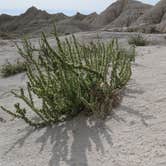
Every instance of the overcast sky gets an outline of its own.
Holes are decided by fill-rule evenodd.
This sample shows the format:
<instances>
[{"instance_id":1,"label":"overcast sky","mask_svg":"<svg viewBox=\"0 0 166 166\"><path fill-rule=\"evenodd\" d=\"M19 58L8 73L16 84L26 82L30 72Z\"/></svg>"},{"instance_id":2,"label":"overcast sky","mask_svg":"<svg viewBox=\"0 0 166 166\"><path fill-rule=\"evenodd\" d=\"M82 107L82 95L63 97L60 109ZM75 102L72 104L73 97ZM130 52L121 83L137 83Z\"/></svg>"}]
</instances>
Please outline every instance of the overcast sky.
<instances>
[{"instance_id":1,"label":"overcast sky","mask_svg":"<svg viewBox=\"0 0 166 166\"><path fill-rule=\"evenodd\" d=\"M116 0L0 0L0 14L3 13L11 14L13 15L22 13L27 9L32 6L36 6L36 7L41 9L46 10L51 13L62 12L63 12L68 15L71 15L76 13L76 11L78 11L87 14L95 11L99 13L105 9L107 7L113 2ZM158 2L160 0L139 0L146 3L154 4Z\"/></svg>"}]
</instances>

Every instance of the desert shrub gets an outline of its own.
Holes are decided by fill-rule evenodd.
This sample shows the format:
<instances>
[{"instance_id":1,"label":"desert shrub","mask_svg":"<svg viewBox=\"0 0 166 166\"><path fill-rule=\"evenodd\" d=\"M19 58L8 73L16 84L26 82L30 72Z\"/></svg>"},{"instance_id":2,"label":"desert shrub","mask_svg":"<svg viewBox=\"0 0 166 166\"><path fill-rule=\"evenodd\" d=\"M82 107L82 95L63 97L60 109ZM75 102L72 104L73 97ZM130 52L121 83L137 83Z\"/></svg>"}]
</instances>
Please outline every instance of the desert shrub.
<instances>
[{"instance_id":1,"label":"desert shrub","mask_svg":"<svg viewBox=\"0 0 166 166\"><path fill-rule=\"evenodd\" d=\"M51 47L45 35L43 34L41 39L39 48L35 48L29 41L25 40L23 43L23 48L18 47L20 55L25 59L27 68L27 75L29 80L27 84L27 91L20 89L20 93L12 92L16 97L24 101L30 109L41 120L35 121L28 116L29 110L22 108L19 103L15 103L16 112L13 112L1 106L2 109L13 116L22 119L30 125L37 127L41 127L54 124L57 122L63 121L71 118L83 111L88 113L97 115L98 117L102 117L116 105L120 102L120 97L119 95L121 91L125 86L131 77L131 62L135 54L129 54L121 49L120 48L117 41L114 40L109 43L105 44L100 41L87 44L80 43L73 35L73 37L62 42L55 32L56 47ZM37 107L34 101L34 96L37 96L40 100L40 108Z\"/></svg>"},{"instance_id":2,"label":"desert shrub","mask_svg":"<svg viewBox=\"0 0 166 166\"><path fill-rule=\"evenodd\" d=\"M17 38L16 37L16 35L15 34L11 34L7 32L0 32L0 38L4 40L9 40Z\"/></svg>"},{"instance_id":3,"label":"desert shrub","mask_svg":"<svg viewBox=\"0 0 166 166\"><path fill-rule=\"evenodd\" d=\"M13 64L9 62L8 62L2 66L0 70L2 77L7 77L20 73L25 72L27 70L25 62L22 62L18 60L17 62Z\"/></svg>"},{"instance_id":4,"label":"desert shrub","mask_svg":"<svg viewBox=\"0 0 166 166\"><path fill-rule=\"evenodd\" d=\"M7 42L1 41L0 42L0 46L4 46L7 45Z\"/></svg>"},{"instance_id":5,"label":"desert shrub","mask_svg":"<svg viewBox=\"0 0 166 166\"><path fill-rule=\"evenodd\" d=\"M151 28L150 26L149 33L153 33L151 34L155 33L159 33L159 31L155 28L157 27L152 26Z\"/></svg>"},{"instance_id":6,"label":"desert shrub","mask_svg":"<svg viewBox=\"0 0 166 166\"><path fill-rule=\"evenodd\" d=\"M145 39L142 35L138 34L138 35L133 36L129 38L128 43L131 45L140 46L144 46L148 44L148 40L147 42L146 37Z\"/></svg>"},{"instance_id":7,"label":"desert shrub","mask_svg":"<svg viewBox=\"0 0 166 166\"><path fill-rule=\"evenodd\" d=\"M136 32L136 29L135 29L131 27L130 26L127 30L127 32Z\"/></svg>"}]
</instances>

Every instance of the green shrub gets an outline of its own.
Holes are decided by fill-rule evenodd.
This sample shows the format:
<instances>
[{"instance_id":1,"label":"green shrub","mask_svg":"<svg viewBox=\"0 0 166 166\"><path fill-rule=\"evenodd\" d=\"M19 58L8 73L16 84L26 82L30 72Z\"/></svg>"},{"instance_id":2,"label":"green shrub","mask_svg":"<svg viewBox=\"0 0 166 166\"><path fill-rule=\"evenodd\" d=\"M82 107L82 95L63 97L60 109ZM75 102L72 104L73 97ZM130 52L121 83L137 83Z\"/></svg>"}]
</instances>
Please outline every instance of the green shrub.
<instances>
[{"instance_id":1,"label":"green shrub","mask_svg":"<svg viewBox=\"0 0 166 166\"><path fill-rule=\"evenodd\" d=\"M148 33L158 33L160 32L156 29L157 28L153 26L149 28L151 29L149 30L150 32Z\"/></svg>"},{"instance_id":2,"label":"green shrub","mask_svg":"<svg viewBox=\"0 0 166 166\"><path fill-rule=\"evenodd\" d=\"M16 35L15 34L11 34L7 32L0 32L0 38L4 40L9 40L17 38L16 37Z\"/></svg>"},{"instance_id":3,"label":"green shrub","mask_svg":"<svg viewBox=\"0 0 166 166\"><path fill-rule=\"evenodd\" d=\"M148 44L148 42L142 35L138 34L138 35L133 36L129 38L128 43L131 45L140 46L144 46Z\"/></svg>"},{"instance_id":4,"label":"green shrub","mask_svg":"<svg viewBox=\"0 0 166 166\"><path fill-rule=\"evenodd\" d=\"M57 122L63 121L74 117L82 111L97 115L101 118L105 116L107 112L111 110L113 106L117 105L121 99L119 95L121 91L125 86L131 77L131 62L135 54L129 54L118 47L118 43L115 39L109 43L105 44L99 41L95 43L83 44L79 43L74 36L68 40L66 37L65 41L61 42L55 32L56 48L51 47L45 35L43 34L41 39L39 48L35 48L29 41L25 40L23 43L23 48L18 47L20 55L25 59L27 67L27 74L29 81L27 84L27 93L21 88L19 94L13 91L12 93L18 98L24 101L29 106L30 110L36 114L40 120L39 121L35 121L28 116L28 110L21 107L19 103L15 104L16 111L15 113L1 106L2 109L13 116L22 119L30 125L37 127L41 127L54 124ZM37 107L34 101L34 96L37 96L41 102L40 108Z\"/></svg>"},{"instance_id":5,"label":"green shrub","mask_svg":"<svg viewBox=\"0 0 166 166\"><path fill-rule=\"evenodd\" d=\"M18 61L14 64L10 64L12 63L8 62L2 66L0 70L2 77L7 77L20 73L25 72L27 68L26 69L26 65L25 62L22 62Z\"/></svg>"}]
</instances>

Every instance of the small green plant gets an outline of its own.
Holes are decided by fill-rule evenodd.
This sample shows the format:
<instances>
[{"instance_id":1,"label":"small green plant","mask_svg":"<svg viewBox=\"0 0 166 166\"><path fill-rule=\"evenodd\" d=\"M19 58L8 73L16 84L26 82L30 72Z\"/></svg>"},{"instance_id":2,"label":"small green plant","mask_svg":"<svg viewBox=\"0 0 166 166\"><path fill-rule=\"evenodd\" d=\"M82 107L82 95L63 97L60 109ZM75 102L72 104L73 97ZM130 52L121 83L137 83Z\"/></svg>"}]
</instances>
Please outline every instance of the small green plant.
<instances>
[{"instance_id":1,"label":"small green plant","mask_svg":"<svg viewBox=\"0 0 166 166\"><path fill-rule=\"evenodd\" d=\"M133 36L129 38L128 43L131 45L140 46L144 46L148 44L148 42L142 35L138 34L138 35Z\"/></svg>"},{"instance_id":2,"label":"small green plant","mask_svg":"<svg viewBox=\"0 0 166 166\"><path fill-rule=\"evenodd\" d=\"M130 79L131 75L131 65L135 53L130 54L126 51L123 51L119 46L117 40L114 40L106 44L100 41L85 44L78 42L74 36L61 42L55 31L54 35L56 40L56 48L50 46L44 32L41 39L39 49L33 46L30 41L24 40L23 44L23 48L18 47L19 52L26 62L27 70L27 75L29 80L27 84L27 91L20 89L20 93L12 92L14 96L24 101L30 109L41 120L37 121L30 118L28 115L29 110L21 107L20 103L16 103L15 106L16 112L13 112L1 106L2 110L3 110L11 115L22 119L30 125L37 127L42 127L48 125L52 125L58 122L66 120L71 118L83 111L99 116L100 118L105 116L107 112L111 110L113 106L115 106L121 101L120 93ZM34 101L34 96L38 97L40 101L40 106L39 109Z\"/></svg>"},{"instance_id":3,"label":"small green plant","mask_svg":"<svg viewBox=\"0 0 166 166\"><path fill-rule=\"evenodd\" d=\"M15 64L13 64L9 62L8 62L2 66L0 70L2 77L7 77L12 76L19 73L25 72L27 70L25 62L22 62L18 60Z\"/></svg>"},{"instance_id":4,"label":"small green plant","mask_svg":"<svg viewBox=\"0 0 166 166\"><path fill-rule=\"evenodd\" d=\"M16 35L8 33L9 32L0 32L0 38L4 40L9 40L17 38L16 37Z\"/></svg>"},{"instance_id":5,"label":"small green plant","mask_svg":"<svg viewBox=\"0 0 166 166\"><path fill-rule=\"evenodd\" d=\"M150 33L154 34L152 33L158 33L160 32L156 29L157 28L153 26L149 28L151 29L150 30L149 29Z\"/></svg>"}]
</instances>

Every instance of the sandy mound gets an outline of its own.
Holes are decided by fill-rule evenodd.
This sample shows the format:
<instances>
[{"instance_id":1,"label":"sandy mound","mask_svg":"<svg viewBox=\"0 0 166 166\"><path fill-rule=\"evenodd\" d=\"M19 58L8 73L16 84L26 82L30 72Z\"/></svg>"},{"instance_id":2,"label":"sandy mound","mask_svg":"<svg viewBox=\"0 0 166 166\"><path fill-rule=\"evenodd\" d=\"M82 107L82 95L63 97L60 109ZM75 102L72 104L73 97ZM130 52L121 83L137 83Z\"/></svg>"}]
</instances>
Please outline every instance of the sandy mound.
<instances>
[{"instance_id":1,"label":"sandy mound","mask_svg":"<svg viewBox=\"0 0 166 166\"><path fill-rule=\"evenodd\" d=\"M149 5L133 0L118 0L110 6L103 12L101 13L93 23L94 24L97 26L100 26L109 25L105 27L107 28L114 27L119 27L128 26L133 22L147 10L151 8L151 5Z\"/></svg>"},{"instance_id":2,"label":"sandy mound","mask_svg":"<svg viewBox=\"0 0 166 166\"><path fill-rule=\"evenodd\" d=\"M156 30L157 31L162 32L166 32L165 24L166 18L166 0L162 0L160 1L152 8L139 18L134 24L135 25L142 27L144 27L146 29L150 26L157 27Z\"/></svg>"},{"instance_id":3,"label":"sandy mound","mask_svg":"<svg viewBox=\"0 0 166 166\"><path fill-rule=\"evenodd\" d=\"M166 33L166 21L162 21L161 23L156 26L156 30L160 32Z\"/></svg>"},{"instance_id":4,"label":"sandy mound","mask_svg":"<svg viewBox=\"0 0 166 166\"><path fill-rule=\"evenodd\" d=\"M163 17L166 12L166 1L164 0L162 0L156 4L153 8L148 11L138 19L136 23L141 24L157 24L161 22Z\"/></svg>"},{"instance_id":5,"label":"sandy mound","mask_svg":"<svg viewBox=\"0 0 166 166\"><path fill-rule=\"evenodd\" d=\"M129 26L143 14L153 6L146 4L145 4L138 1L128 0L126 0L122 3L124 3L122 11L118 17L112 22L108 25L107 24L106 28L117 27L127 27Z\"/></svg>"},{"instance_id":6,"label":"sandy mound","mask_svg":"<svg viewBox=\"0 0 166 166\"><path fill-rule=\"evenodd\" d=\"M116 1L116 2L112 4L97 17L92 23L94 25L98 27L100 27L108 24L115 20L120 14L122 10L123 6L123 0L120 0Z\"/></svg>"}]
</instances>

